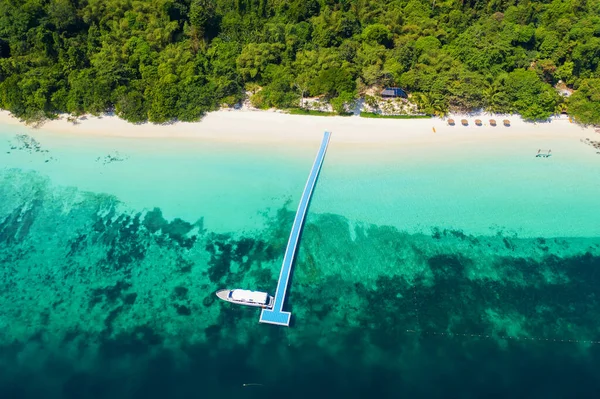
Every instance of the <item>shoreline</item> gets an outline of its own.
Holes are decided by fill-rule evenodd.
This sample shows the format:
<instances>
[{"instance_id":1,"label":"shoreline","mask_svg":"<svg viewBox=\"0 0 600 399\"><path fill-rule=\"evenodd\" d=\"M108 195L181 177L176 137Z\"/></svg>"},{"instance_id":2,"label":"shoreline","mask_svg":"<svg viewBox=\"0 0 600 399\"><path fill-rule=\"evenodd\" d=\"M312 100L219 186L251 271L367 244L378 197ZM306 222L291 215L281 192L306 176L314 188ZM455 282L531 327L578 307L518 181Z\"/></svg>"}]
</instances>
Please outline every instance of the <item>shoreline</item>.
<instances>
[{"instance_id":1,"label":"shoreline","mask_svg":"<svg viewBox=\"0 0 600 399\"><path fill-rule=\"evenodd\" d=\"M222 110L209 113L199 122L177 122L165 125L147 124L132 124L113 115L96 116L84 116L77 124L67 121L67 116L63 115L38 127L27 126L7 111L0 111L0 124L16 126L29 130L33 135L53 133L61 135L98 136L117 138L136 138L151 139L166 138L248 143L311 142L320 139L323 131L328 130L334 134L335 141L341 144L382 144L389 143L420 144L479 140L486 139L506 139L527 136L543 138L570 137L578 139L595 135L594 128L571 123L566 117L555 117L550 122L538 123L525 122L517 115L493 115L487 114L467 115L455 114L447 116L457 122L455 126L449 126L444 118L422 119L390 119L332 116L291 115L280 112L241 110ZM510 119L511 127L502 126L502 119ZM498 127L489 126L489 119L496 119ZM460 119L467 119L470 126L461 126ZM474 119L481 119L484 126L475 126Z\"/></svg>"},{"instance_id":2,"label":"shoreline","mask_svg":"<svg viewBox=\"0 0 600 399\"><path fill-rule=\"evenodd\" d=\"M597 173L600 159L595 150L581 142L581 138L595 136L594 130L571 124L566 118L543 124L531 124L509 117L513 126L475 126L473 116L469 127L447 125L445 120L365 119L357 117L323 117L299 116L270 112L221 111L210 114L201 122L166 125L133 125L114 117L90 118L75 126L65 120L51 122L37 130L26 128L13 117L11 125L0 123L6 150L5 167L39 171L59 187L75 187L84 192L111 194L133 209L152 209L158 206L166 219L196 220L206 216L206 226L218 232L251 231L264 223L263 211L278 209L289 200L296 202L324 130L333 131L325 168L320 176L319 194L311 201L314 213L341 215L355 222L394 227L406 231L423 231L435 225L486 235L491 227L514 231L521 236L586 236L597 233L596 223L590 228L588 212L600 189L593 177ZM19 148L17 134L24 134L37 141L43 150L36 154ZM547 219L549 214L561 215L566 213L575 221L570 227ZM548 163L534 157L539 149L551 149L554 155ZM113 157L121 162L107 164L104 160ZM574 205L583 211L565 211Z\"/></svg>"}]
</instances>

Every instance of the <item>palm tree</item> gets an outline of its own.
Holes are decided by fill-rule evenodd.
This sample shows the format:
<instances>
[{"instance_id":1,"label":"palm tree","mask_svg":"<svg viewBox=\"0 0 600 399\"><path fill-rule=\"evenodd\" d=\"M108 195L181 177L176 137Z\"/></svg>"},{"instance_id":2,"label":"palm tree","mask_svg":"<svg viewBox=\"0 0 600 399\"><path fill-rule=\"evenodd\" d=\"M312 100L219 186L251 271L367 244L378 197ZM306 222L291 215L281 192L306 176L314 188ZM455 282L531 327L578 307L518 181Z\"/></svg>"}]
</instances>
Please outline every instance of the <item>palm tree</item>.
<instances>
[{"instance_id":1,"label":"palm tree","mask_svg":"<svg viewBox=\"0 0 600 399\"><path fill-rule=\"evenodd\" d=\"M506 96L503 89L501 80L497 80L489 81L488 79L482 93L483 94L484 108L488 111L495 113L499 113L506 112Z\"/></svg>"},{"instance_id":2,"label":"palm tree","mask_svg":"<svg viewBox=\"0 0 600 399\"><path fill-rule=\"evenodd\" d=\"M413 93L414 102L416 103L420 110L426 114L442 117L448 114L448 107L446 101L440 93L427 92L425 93Z\"/></svg>"},{"instance_id":3,"label":"palm tree","mask_svg":"<svg viewBox=\"0 0 600 399\"><path fill-rule=\"evenodd\" d=\"M561 100L557 105L555 109L555 114L559 115L563 113L568 113L568 105L564 98L561 98Z\"/></svg>"},{"instance_id":4,"label":"palm tree","mask_svg":"<svg viewBox=\"0 0 600 399\"><path fill-rule=\"evenodd\" d=\"M307 75L303 74L299 75L298 75L293 85L300 93L301 95L301 99L300 108L304 108L304 97L309 91L309 79Z\"/></svg>"}]
</instances>

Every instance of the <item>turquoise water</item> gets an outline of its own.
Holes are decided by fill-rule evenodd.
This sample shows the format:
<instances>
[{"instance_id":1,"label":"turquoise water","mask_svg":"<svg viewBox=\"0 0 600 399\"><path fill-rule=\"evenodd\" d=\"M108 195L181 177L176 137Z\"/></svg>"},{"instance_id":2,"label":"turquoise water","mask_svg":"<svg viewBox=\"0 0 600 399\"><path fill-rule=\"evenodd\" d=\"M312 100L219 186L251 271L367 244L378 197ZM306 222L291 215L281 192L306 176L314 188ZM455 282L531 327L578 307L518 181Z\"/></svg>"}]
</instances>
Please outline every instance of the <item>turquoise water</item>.
<instances>
[{"instance_id":1,"label":"turquoise water","mask_svg":"<svg viewBox=\"0 0 600 399\"><path fill-rule=\"evenodd\" d=\"M258 311L216 302L215 290L228 286L273 291L297 204L320 141L260 147L249 143L154 139L124 139L59 135L6 126L0 128L0 348L0 387L3 397L95 398L208 397L225 394L254 397L267 395L349 397L510 397L526 389L529 397L591 396L600 383L593 377L600 362L600 229L595 204L600 195L600 158L574 138L554 138L550 160L532 157L541 144L530 138L482 143L476 139L456 145L349 145L333 136L308 215L285 308L293 312L291 329L258 324Z\"/></svg>"}]
</instances>

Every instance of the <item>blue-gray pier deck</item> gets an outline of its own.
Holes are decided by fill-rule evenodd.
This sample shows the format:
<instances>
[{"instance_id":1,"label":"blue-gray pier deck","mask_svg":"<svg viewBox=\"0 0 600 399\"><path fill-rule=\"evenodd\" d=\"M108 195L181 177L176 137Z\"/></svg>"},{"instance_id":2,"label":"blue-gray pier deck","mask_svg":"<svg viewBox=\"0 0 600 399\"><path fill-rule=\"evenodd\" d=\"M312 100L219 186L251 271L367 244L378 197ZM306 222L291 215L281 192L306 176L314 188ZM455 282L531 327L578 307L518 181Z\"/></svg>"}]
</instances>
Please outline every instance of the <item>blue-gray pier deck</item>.
<instances>
[{"instance_id":1,"label":"blue-gray pier deck","mask_svg":"<svg viewBox=\"0 0 600 399\"><path fill-rule=\"evenodd\" d=\"M331 133L325 131L323 139L307 181L298 208L293 224L284 257L274 299L274 303L272 309L262 309L259 322L287 326L289 326L291 313L283 311L283 307L290 275L302 228L312 193L315 186L320 169L324 159Z\"/></svg>"}]
</instances>

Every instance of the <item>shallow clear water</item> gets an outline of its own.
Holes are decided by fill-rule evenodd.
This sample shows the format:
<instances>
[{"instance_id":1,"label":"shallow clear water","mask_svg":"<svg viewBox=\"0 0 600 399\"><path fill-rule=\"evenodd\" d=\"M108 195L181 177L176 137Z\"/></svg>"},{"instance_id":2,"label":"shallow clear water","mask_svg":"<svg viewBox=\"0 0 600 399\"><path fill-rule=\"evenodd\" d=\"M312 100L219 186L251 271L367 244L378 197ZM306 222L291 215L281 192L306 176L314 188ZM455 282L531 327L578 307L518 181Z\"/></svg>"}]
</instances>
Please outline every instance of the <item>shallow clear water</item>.
<instances>
[{"instance_id":1,"label":"shallow clear water","mask_svg":"<svg viewBox=\"0 0 600 399\"><path fill-rule=\"evenodd\" d=\"M335 397L588 397L598 389L597 369L600 364L600 216L593 211L600 194L600 159L574 138L552 143L557 155L549 159L534 159L537 144L530 139L485 145L475 141L458 146L438 147L389 145L385 149L336 143L334 134L311 205L285 307L293 313L293 325L287 328L258 324L258 311L216 302L214 292L223 287L254 288L273 292L296 206L319 143L275 145L263 148L250 144L155 139L147 140L62 136L3 126L0 137L0 396L14 398L185 398L237 394L240 398L270 395Z\"/></svg>"}]
</instances>

